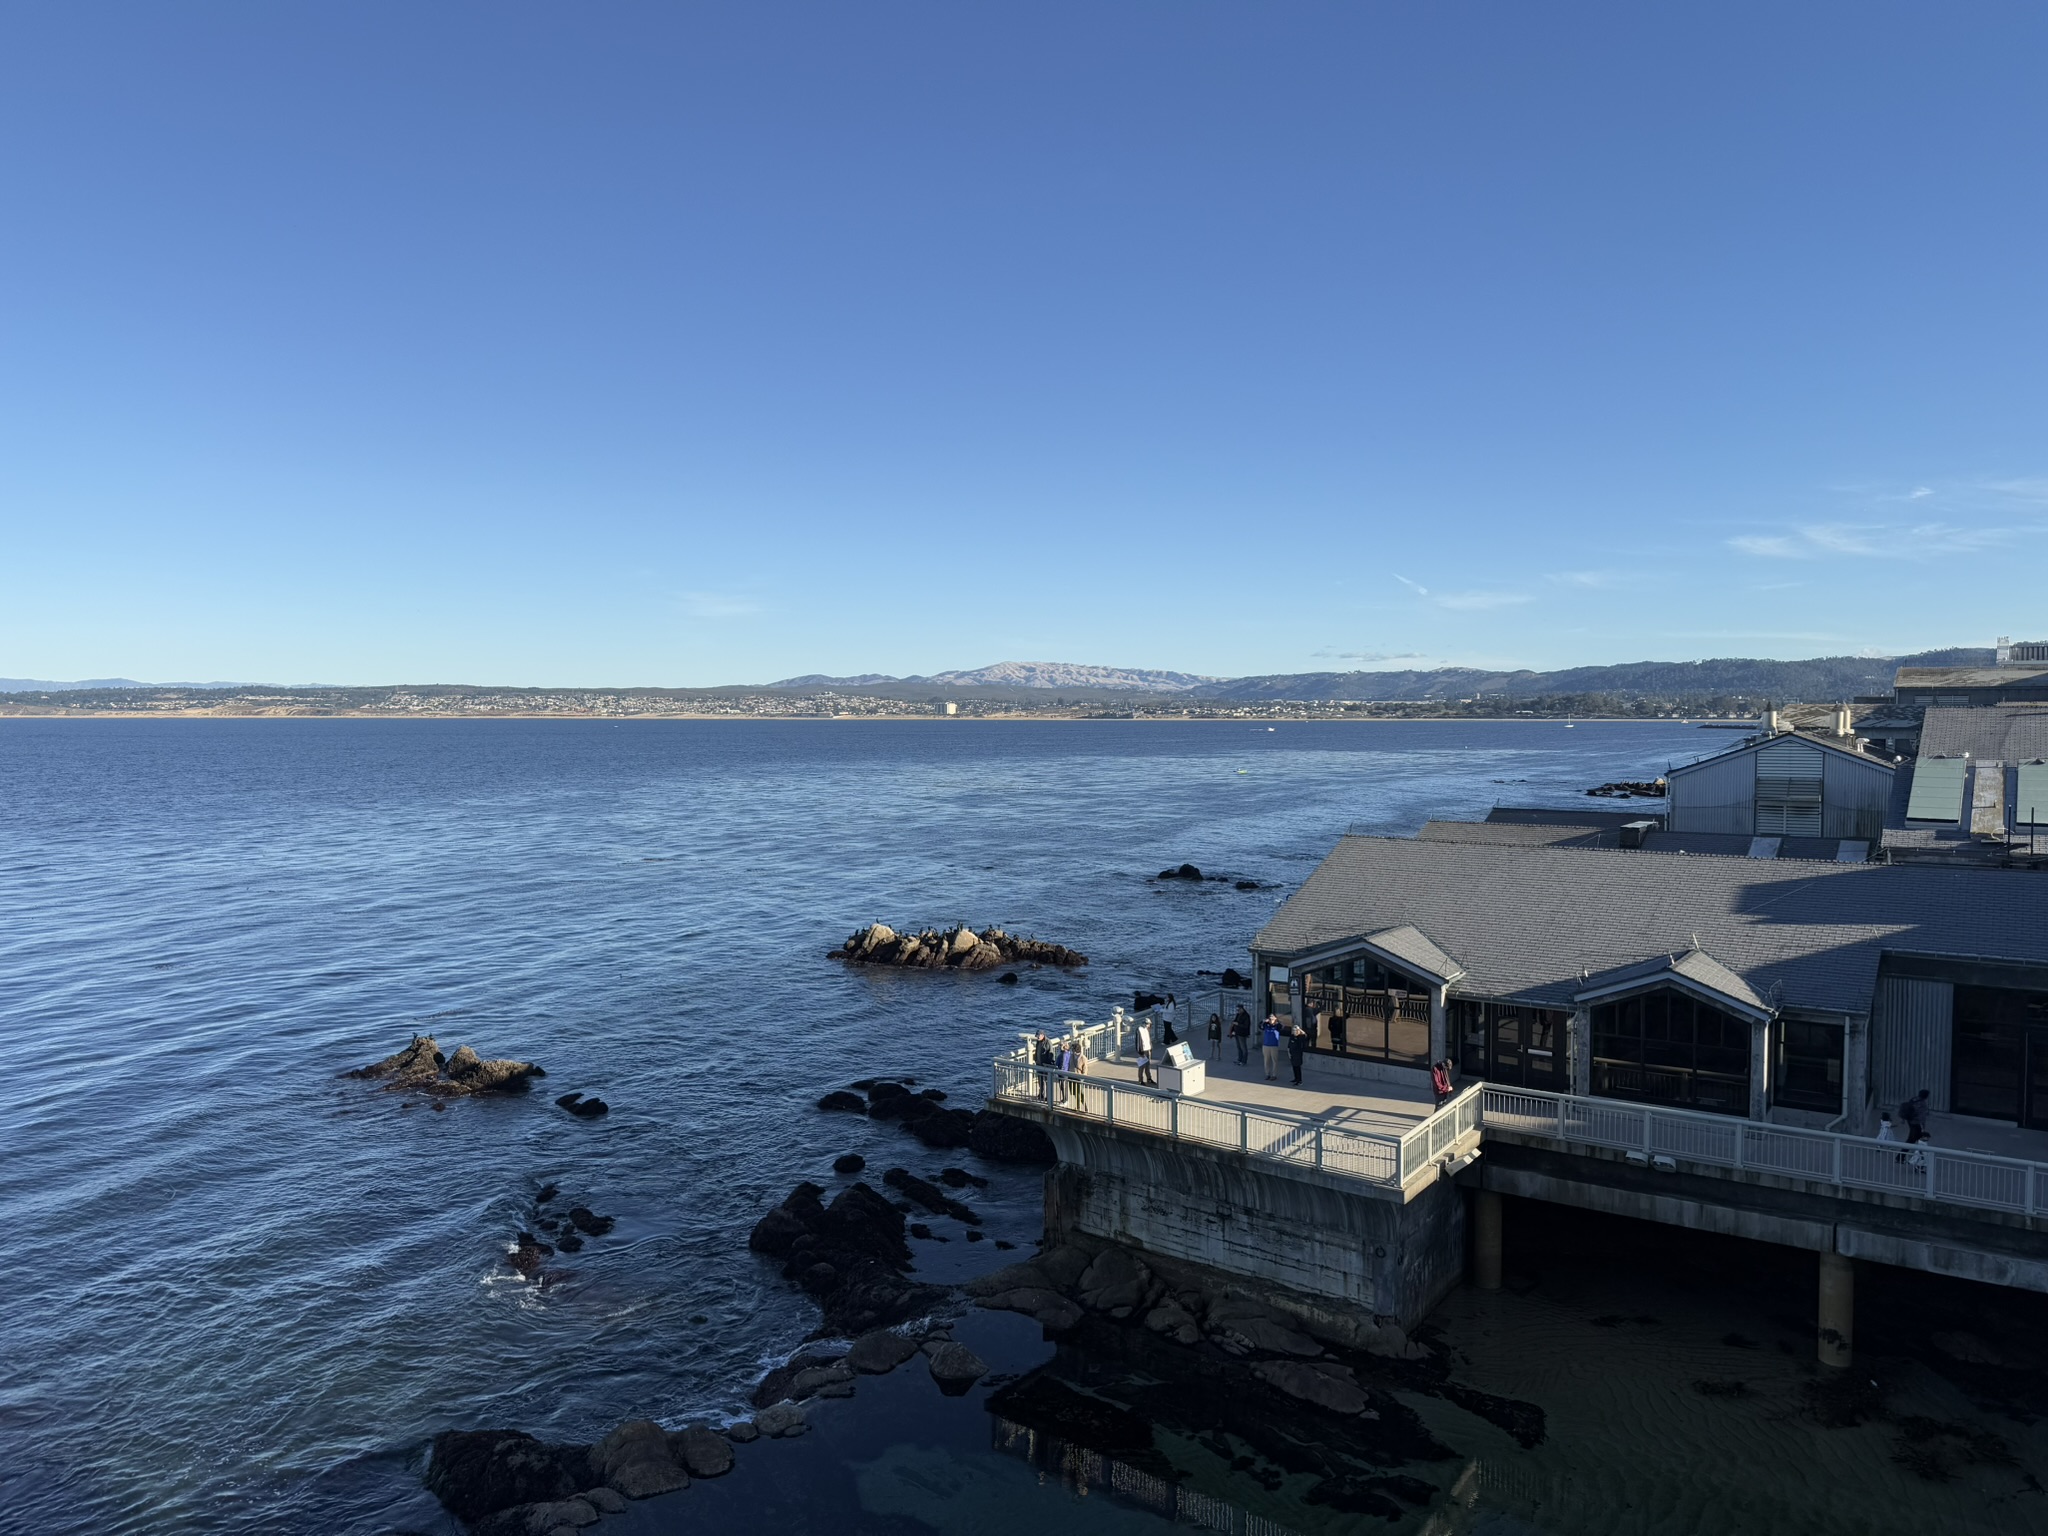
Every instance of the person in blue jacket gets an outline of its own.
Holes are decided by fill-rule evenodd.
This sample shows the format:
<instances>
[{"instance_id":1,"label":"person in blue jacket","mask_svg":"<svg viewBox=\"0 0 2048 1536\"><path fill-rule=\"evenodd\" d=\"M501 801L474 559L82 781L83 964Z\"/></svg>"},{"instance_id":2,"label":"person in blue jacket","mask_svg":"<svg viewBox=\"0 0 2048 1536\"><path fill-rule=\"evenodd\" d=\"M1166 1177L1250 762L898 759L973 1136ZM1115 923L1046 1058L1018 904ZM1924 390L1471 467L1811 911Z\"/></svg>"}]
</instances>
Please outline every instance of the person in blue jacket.
<instances>
[{"instance_id":1,"label":"person in blue jacket","mask_svg":"<svg viewBox=\"0 0 2048 1536\"><path fill-rule=\"evenodd\" d=\"M1277 1080L1281 1035L1276 1014L1269 1013L1265 1018L1260 1037L1261 1041L1265 1078L1270 1081Z\"/></svg>"}]
</instances>

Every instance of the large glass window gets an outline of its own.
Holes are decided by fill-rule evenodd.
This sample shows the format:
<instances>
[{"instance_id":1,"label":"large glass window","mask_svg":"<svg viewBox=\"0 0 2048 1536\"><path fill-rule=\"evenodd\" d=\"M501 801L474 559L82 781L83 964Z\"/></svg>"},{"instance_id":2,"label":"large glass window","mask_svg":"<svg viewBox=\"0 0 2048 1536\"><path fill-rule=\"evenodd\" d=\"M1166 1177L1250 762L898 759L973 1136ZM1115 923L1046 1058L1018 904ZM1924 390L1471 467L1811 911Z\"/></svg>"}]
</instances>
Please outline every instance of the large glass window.
<instances>
[{"instance_id":1,"label":"large glass window","mask_svg":"<svg viewBox=\"0 0 2048 1536\"><path fill-rule=\"evenodd\" d=\"M1681 992L1651 992L1593 1008L1592 1090L1598 1095L1741 1115L1749 1113L1750 1023Z\"/></svg>"},{"instance_id":2,"label":"large glass window","mask_svg":"<svg viewBox=\"0 0 2048 1536\"><path fill-rule=\"evenodd\" d=\"M1430 1061L1430 985L1365 959L1344 962L1313 973L1304 986L1308 1006L1321 1012L1324 1022L1316 1041L1317 1048L1405 1066L1427 1067Z\"/></svg>"},{"instance_id":3,"label":"large glass window","mask_svg":"<svg viewBox=\"0 0 2048 1536\"><path fill-rule=\"evenodd\" d=\"M1782 1018L1775 1027L1774 1102L1787 1107L1837 1113L1842 1110L1843 1028L1839 1024Z\"/></svg>"},{"instance_id":4,"label":"large glass window","mask_svg":"<svg viewBox=\"0 0 2048 1536\"><path fill-rule=\"evenodd\" d=\"M2048 1121L2048 1103L2036 1102L2045 1096L2032 1089L2030 1063L2048 1062L2048 993L2001 988L1958 986L1954 990L1951 1104L1955 1112L2034 1124Z\"/></svg>"}]
</instances>

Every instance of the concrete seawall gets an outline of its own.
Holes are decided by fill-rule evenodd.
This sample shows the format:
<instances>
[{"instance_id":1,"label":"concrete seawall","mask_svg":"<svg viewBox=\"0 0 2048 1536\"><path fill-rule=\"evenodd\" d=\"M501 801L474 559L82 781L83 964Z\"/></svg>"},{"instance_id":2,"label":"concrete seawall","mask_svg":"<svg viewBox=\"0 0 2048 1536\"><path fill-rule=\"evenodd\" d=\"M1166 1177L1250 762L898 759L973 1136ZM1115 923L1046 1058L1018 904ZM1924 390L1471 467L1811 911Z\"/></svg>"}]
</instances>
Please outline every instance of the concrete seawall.
<instances>
[{"instance_id":1,"label":"concrete seawall","mask_svg":"<svg viewBox=\"0 0 2048 1536\"><path fill-rule=\"evenodd\" d=\"M1412 1327L1462 1278L1466 1219L1460 1191L1444 1179L1407 1201L1363 1190L1355 1181L1265 1163L1245 1155L1098 1125L1077 1125L1070 1117L1048 1116L1044 1121L1061 1158L1046 1180L1048 1237L1080 1232L1238 1277L1257 1287L1286 1291L1290 1309L1317 1319L1326 1331L1371 1333L1375 1317Z\"/></svg>"}]
</instances>

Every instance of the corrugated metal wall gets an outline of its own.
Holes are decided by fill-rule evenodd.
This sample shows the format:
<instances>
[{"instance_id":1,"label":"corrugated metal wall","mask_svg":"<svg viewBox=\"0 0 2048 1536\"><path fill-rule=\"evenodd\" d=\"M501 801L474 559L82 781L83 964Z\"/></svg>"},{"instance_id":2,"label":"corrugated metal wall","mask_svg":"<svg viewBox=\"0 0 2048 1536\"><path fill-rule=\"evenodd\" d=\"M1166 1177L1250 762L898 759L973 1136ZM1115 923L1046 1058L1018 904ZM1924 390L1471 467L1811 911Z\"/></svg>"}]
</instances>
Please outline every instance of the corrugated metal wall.
<instances>
[{"instance_id":1,"label":"corrugated metal wall","mask_svg":"<svg viewBox=\"0 0 2048 1536\"><path fill-rule=\"evenodd\" d=\"M1949 1108L1952 1043L1953 986L1948 982L1884 978L1879 983L1871 1024L1871 1091L1879 1110L1896 1110L1897 1105L1923 1088L1930 1089L1933 1109L1945 1111Z\"/></svg>"},{"instance_id":2,"label":"corrugated metal wall","mask_svg":"<svg viewBox=\"0 0 2048 1536\"><path fill-rule=\"evenodd\" d=\"M1824 820L1821 836L1866 839L1874 842L1880 837L1892 789L1893 771L1886 765L1862 762L1831 752L1825 753Z\"/></svg>"},{"instance_id":3,"label":"corrugated metal wall","mask_svg":"<svg viewBox=\"0 0 2048 1536\"><path fill-rule=\"evenodd\" d=\"M1824 751L1794 737L1783 737L1754 753L1756 782L1755 797L1757 835L1801 836L1816 837L1823 836Z\"/></svg>"},{"instance_id":4,"label":"corrugated metal wall","mask_svg":"<svg viewBox=\"0 0 2048 1536\"><path fill-rule=\"evenodd\" d=\"M1754 753L1742 752L1669 771L1668 777L1668 825L1672 831L1753 834L1755 780Z\"/></svg>"}]
</instances>

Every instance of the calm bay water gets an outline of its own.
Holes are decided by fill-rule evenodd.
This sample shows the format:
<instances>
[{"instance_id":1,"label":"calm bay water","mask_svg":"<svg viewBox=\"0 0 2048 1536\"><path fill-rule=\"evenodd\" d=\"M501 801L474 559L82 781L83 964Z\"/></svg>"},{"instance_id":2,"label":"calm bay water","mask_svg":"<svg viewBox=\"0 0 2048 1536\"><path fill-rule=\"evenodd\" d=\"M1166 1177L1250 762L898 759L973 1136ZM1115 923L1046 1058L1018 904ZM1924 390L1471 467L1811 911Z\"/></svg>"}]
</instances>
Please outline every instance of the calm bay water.
<instances>
[{"instance_id":1,"label":"calm bay water","mask_svg":"<svg viewBox=\"0 0 2048 1536\"><path fill-rule=\"evenodd\" d=\"M1248 937L1351 823L1394 832L1506 803L1566 803L1603 778L1648 776L1726 739L1683 726L1467 724L799 723L11 721L0 732L0 1219L10 1263L0 1395L0 1529L106 1532L451 1529L416 1484L420 1444L444 1426L498 1424L585 1439L634 1414L668 1419L737 1410L760 1367L800 1342L815 1318L743 1245L758 1213L844 1150L919 1167L914 1142L810 1107L850 1078L906 1070L972 1103L1009 1034L1242 962ZM850 930L873 921L999 923L1083 949L1091 967L999 988L988 978L854 974L822 958ZM415 1031L546 1065L545 1095L429 1110L336 1074L394 1051ZM619 1221L537 1288L504 1267L506 1244L544 1182ZM991 1234L1028 1243L1039 1227L1035 1177L1008 1173L984 1198ZM1279 889L1161 886L1144 877L1182 859ZM576 1122L548 1101L576 1088L614 1105L605 1122ZM925 1261L941 1277L987 1255L955 1242Z\"/></svg>"}]
</instances>

